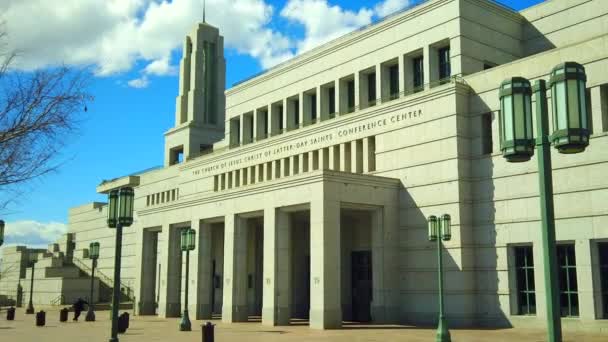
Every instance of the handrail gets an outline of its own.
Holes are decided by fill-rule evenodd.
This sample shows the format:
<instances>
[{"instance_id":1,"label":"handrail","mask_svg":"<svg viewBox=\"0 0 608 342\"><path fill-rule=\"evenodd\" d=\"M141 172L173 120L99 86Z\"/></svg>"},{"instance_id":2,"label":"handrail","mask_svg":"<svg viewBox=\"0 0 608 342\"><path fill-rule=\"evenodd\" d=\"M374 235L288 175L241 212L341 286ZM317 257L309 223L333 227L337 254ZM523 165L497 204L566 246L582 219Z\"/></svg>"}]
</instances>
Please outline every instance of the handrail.
<instances>
[{"instance_id":1,"label":"handrail","mask_svg":"<svg viewBox=\"0 0 608 342\"><path fill-rule=\"evenodd\" d=\"M65 298L63 294L60 294L60 295L51 301L51 305L63 305L65 301Z\"/></svg>"},{"instance_id":2,"label":"handrail","mask_svg":"<svg viewBox=\"0 0 608 342\"><path fill-rule=\"evenodd\" d=\"M98 269L97 268L95 275L98 278L109 287L113 289L114 283L113 278L108 276ZM77 257L73 256L72 261L76 266L90 275L92 272L92 270L84 261ZM134 300L134 292L132 288L121 281L120 286L126 290L126 295L130 300Z\"/></svg>"}]
</instances>

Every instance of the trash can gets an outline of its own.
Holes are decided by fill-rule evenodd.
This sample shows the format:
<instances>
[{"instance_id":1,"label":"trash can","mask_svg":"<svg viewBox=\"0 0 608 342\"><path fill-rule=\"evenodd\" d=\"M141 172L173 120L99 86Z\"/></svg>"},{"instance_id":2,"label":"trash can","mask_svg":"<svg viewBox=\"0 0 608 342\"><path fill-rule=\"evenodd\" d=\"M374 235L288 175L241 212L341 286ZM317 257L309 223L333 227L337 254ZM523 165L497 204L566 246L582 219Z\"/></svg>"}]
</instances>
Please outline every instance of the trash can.
<instances>
[{"instance_id":1,"label":"trash can","mask_svg":"<svg viewBox=\"0 0 608 342\"><path fill-rule=\"evenodd\" d=\"M45 325L46 313L43 311L39 311L41 312L36 313L36 326L43 326Z\"/></svg>"},{"instance_id":2,"label":"trash can","mask_svg":"<svg viewBox=\"0 0 608 342\"><path fill-rule=\"evenodd\" d=\"M11 308L7 309L7 314L6 319L9 321L11 321L15 319L15 311L16 311L14 307L9 307Z\"/></svg>"},{"instance_id":3,"label":"trash can","mask_svg":"<svg viewBox=\"0 0 608 342\"><path fill-rule=\"evenodd\" d=\"M60 322L67 322L68 318L68 309L66 308L64 308L60 310Z\"/></svg>"},{"instance_id":4,"label":"trash can","mask_svg":"<svg viewBox=\"0 0 608 342\"><path fill-rule=\"evenodd\" d=\"M214 342L214 325L210 322L205 323L207 324L202 325L202 342Z\"/></svg>"},{"instance_id":5,"label":"trash can","mask_svg":"<svg viewBox=\"0 0 608 342\"><path fill-rule=\"evenodd\" d=\"M125 333L129 326L129 314L125 312L118 317L118 333L122 334Z\"/></svg>"}]
</instances>

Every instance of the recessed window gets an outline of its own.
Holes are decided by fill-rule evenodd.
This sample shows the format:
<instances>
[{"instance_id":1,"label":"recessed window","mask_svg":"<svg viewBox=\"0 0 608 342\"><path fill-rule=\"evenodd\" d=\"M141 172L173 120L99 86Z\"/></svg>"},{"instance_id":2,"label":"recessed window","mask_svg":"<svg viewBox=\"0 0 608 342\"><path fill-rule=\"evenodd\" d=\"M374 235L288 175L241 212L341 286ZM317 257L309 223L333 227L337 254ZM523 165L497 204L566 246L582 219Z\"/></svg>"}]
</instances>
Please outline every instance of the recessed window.
<instances>
[{"instance_id":1,"label":"recessed window","mask_svg":"<svg viewBox=\"0 0 608 342\"><path fill-rule=\"evenodd\" d=\"M328 100L329 110L329 117L331 118L335 117L336 110L335 101L335 87L332 87L328 89L328 96L329 102Z\"/></svg>"},{"instance_id":2,"label":"recessed window","mask_svg":"<svg viewBox=\"0 0 608 342\"><path fill-rule=\"evenodd\" d=\"M174 148L170 150L170 165L181 164L184 160L184 153L183 146L179 146Z\"/></svg>"},{"instance_id":3,"label":"recessed window","mask_svg":"<svg viewBox=\"0 0 608 342\"><path fill-rule=\"evenodd\" d=\"M579 316L578 288L577 279L576 265L575 248L574 244L557 245L557 250L559 269L558 275L560 288L560 297L561 317L575 317Z\"/></svg>"},{"instance_id":4,"label":"recessed window","mask_svg":"<svg viewBox=\"0 0 608 342\"><path fill-rule=\"evenodd\" d=\"M608 242L598 243L599 261L599 269L601 285L602 307L603 318L608 318Z\"/></svg>"},{"instance_id":5,"label":"recessed window","mask_svg":"<svg viewBox=\"0 0 608 342\"><path fill-rule=\"evenodd\" d=\"M438 50L439 64L439 78L440 80L444 80L450 77L451 76L450 53L450 47L448 46L449 47L445 47Z\"/></svg>"},{"instance_id":6,"label":"recessed window","mask_svg":"<svg viewBox=\"0 0 608 342\"><path fill-rule=\"evenodd\" d=\"M368 102L370 106L372 106L376 104L377 93L376 92L376 74L377 73L373 72L367 75L368 91Z\"/></svg>"},{"instance_id":7,"label":"recessed window","mask_svg":"<svg viewBox=\"0 0 608 342\"><path fill-rule=\"evenodd\" d=\"M602 124L602 131L604 132L608 132L608 84L604 84L600 86L600 100Z\"/></svg>"},{"instance_id":8,"label":"recessed window","mask_svg":"<svg viewBox=\"0 0 608 342\"><path fill-rule=\"evenodd\" d=\"M354 80L351 80L347 81L347 113L349 113L354 112L355 108L355 84Z\"/></svg>"},{"instance_id":9,"label":"recessed window","mask_svg":"<svg viewBox=\"0 0 608 342\"><path fill-rule=\"evenodd\" d=\"M413 79L414 93L423 89L424 81L424 61L422 56L418 57L417 57L412 60L413 66Z\"/></svg>"},{"instance_id":10,"label":"recessed window","mask_svg":"<svg viewBox=\"0 0 608 342\"><path fill-rule=\"evenodd\" d=\"M486 113L481 116L481 131L482 153L484 155L493 154L493 148L492 125L492 113Z\"/></svg>"},{"instance_id":11,"label":"recessed window","mask_svg":"<svg viewBox=\"0 0 608 342\"><path fill-rule=\"evenodd\" d=\"M398 97L399 91L399 66L400 65L396 64L389 67L389 93L390 99L394 99Z\"/></svg>"},{"instance_id":12,"label":"recessed window","mask_svg":"<svg viewBox=\"0 0 608 342\"><path fill-rule=\"evenodd\" d=\"M515 257L517 292L518 315L536 315L536 310L535 284L534 277L534 267L533 250L532 246L514 247Z\"/></svg>"}]
</instances>

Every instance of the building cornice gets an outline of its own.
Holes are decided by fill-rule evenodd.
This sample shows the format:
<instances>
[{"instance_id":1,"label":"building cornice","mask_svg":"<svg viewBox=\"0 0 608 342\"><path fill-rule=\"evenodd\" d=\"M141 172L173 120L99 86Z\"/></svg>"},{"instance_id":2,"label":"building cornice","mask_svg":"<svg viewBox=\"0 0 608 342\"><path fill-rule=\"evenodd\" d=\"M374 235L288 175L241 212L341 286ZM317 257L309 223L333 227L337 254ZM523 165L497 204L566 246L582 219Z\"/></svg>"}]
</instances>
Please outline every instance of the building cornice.
<instances>
[{"instance_id":1,"label":"building cornice","mask_svg":"<svg viewBox=\"0 0 608 342\"><path fill-rule=\"evenodd\" d=\"M253 195L267 193L274 191L291 188L304 185L322 182L327 183L336 183L355 184L361 186L368 186L378 188L396 189L402 185L400 179L379 176L326 170L318 170L267 182L250 185L243 187L217 192L210 196L200 196L181 199L173 203L162 206L137 210L138 216L144 216L200 205L240 198Z\"/></svg>"}]
</instances>

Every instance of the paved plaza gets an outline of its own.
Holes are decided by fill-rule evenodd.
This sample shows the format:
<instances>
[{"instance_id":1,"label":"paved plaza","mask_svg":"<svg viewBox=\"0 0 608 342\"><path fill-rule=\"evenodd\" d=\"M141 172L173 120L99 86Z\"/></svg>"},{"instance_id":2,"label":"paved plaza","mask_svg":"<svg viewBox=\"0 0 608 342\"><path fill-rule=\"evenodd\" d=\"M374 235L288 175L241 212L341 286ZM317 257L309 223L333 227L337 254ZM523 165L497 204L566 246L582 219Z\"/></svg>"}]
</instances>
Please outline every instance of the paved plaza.
<instances>
[{"instance_id":1,"label":"paved plaza","mask_svg":"<svg viewBox=\"0 0 608 342\"><path fill-rule=\"evenodd\" d=\"M423 329L415 327L401 326L345 325L343 329L319 331L309 329L305 322L287 327L266 327L257 322L230 324L223 324L218 320L212 320L216 327L216 342L262 342L334 341L339 342L406 341L411 342L434 341L434 329ZM108 341L110 328L109 311L97 312L97 322L84 322L84 312L79 322L72 322L72 312L67 323L59 323L59 310L53 308L47 311L47 323L45 327L34 327L35 315L25 315L23 309L18 309L15 321L6 321L6 310L1 311L0 328L0 341L25 342L35 341L52 342L87 342ZM201 341L201 321L193 321L193 332L178 332L179 319L161 319L154 316L132 316L129 329L126 334L120 336L120 341L131 342L168 341L174 342ZM453 341L479 342L492 341L502 342L543 341L544 333L539 330L508 329L490 330L459 330L451 330ZM599 342L608 340L608 334L566 333L563 342Z\"/></svg>"}]
</instances>

